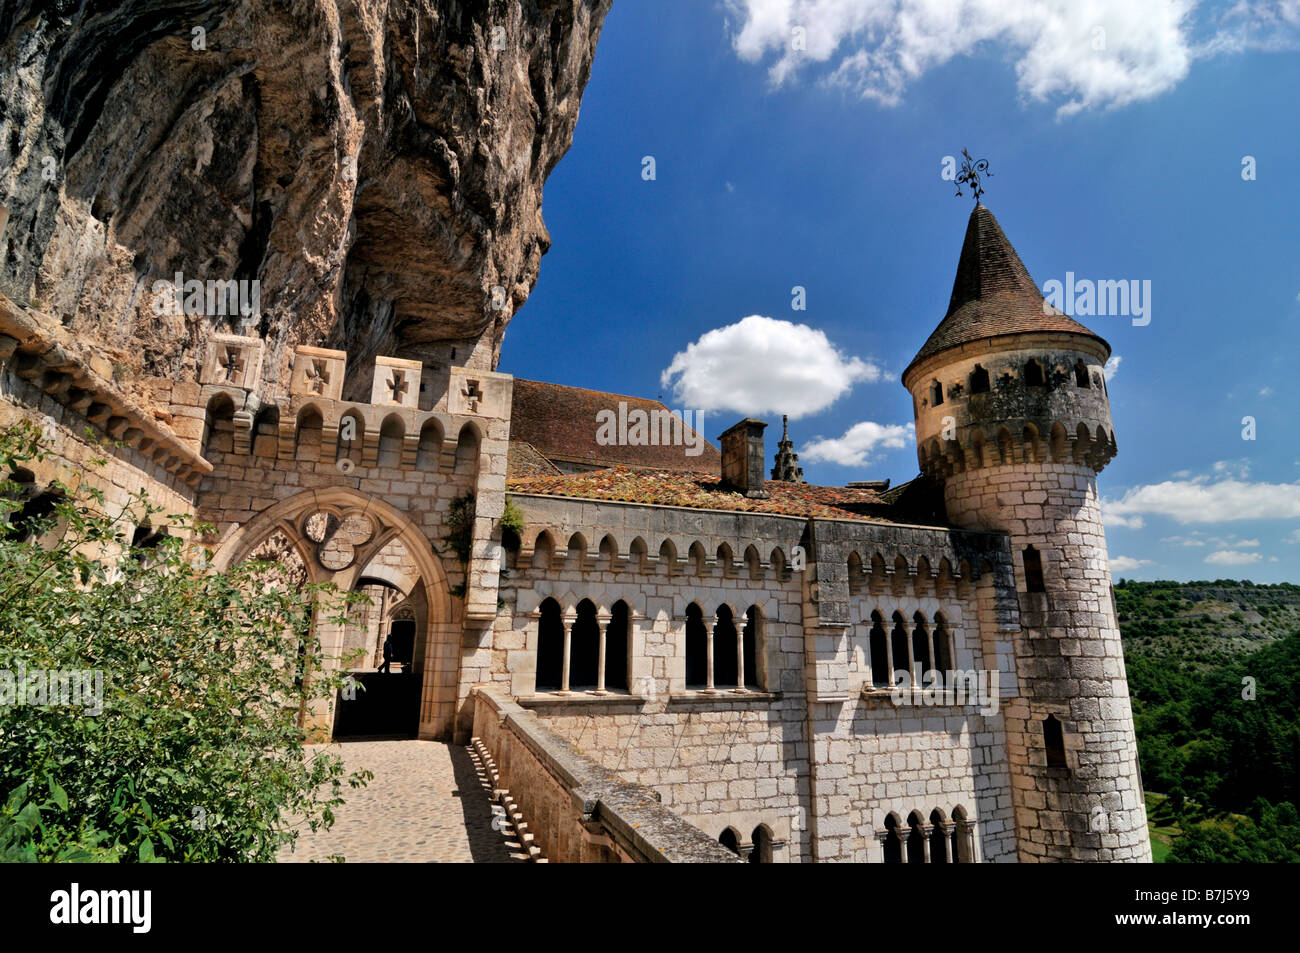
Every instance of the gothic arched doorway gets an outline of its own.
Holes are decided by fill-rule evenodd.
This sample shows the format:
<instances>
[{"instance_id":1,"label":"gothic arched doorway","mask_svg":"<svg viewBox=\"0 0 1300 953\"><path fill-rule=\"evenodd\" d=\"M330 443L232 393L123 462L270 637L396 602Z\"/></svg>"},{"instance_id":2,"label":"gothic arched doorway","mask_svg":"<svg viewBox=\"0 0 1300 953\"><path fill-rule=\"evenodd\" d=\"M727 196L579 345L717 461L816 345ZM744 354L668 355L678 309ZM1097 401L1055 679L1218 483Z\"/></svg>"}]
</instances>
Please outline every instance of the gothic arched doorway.
<instances>
[{"instance_id":1,"label":"gothic arched doorway","mask_svg":"<svg viewBox=\"0 0 1300 953\"><path fill-rule=\"evenodd\" d=\"M364 596L348 610L346 621L317 615L311 626L329 666L348 670L358 687L312 709L310 716L319 736L336 737L378 734L450 740L453 729L459 671L459 631L452 621L452 607L445 573L425 535L403 514L383 501L345 487L304 492L267 510L231 533L218 549L212 562L221 569L265 550L270 540L279 540L299 557L306 583L330 582L341 590ZM387 641L389 666L381 672Z\"/></svg>"}]
</instances>

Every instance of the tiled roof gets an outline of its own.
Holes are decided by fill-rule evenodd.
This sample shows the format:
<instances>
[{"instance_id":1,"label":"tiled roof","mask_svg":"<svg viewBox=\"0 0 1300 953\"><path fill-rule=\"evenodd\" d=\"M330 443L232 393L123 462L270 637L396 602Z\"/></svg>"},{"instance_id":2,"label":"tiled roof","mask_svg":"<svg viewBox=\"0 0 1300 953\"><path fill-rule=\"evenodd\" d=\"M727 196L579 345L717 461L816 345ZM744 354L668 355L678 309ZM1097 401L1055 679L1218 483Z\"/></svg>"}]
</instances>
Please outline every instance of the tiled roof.
<instances>
[{"instance_id":1,"label":"tiled roof","mask_svg":"<svg viewBox=\"0 0 1300 953\"><path fill-rule=\"evenodd\" d=\"M517 493L629 502L641 504L749 512L762 514L880 522L914 522L918 520L904 518L893 502L873 490L822 486L780 481L765 481L768 499L751 499L723 487L717 475L676 470L642 470L622 466L576 474L508 480L508 490Z\"/></svg>"},{"instance_id":2,"label":"tiled roof","mask_svg":"<svg viewBox=\"0 0 1300 953\"><path fill-rule=\"evenodd\" d=\"M703 448L697 456L687 456L685 446L602 445L597 443L598 415L601 411L618 412L620 403L626 403L627 411L664 412L669 409L658 401L517 378L513 385L510 440L527 442L541 455L556 463L595 467L622 466L701 471L716 474L721 473L721 457L716 447L706 441L696 442L689 436L695 432L687 427L687 441Z\"/></svg>"},{"instance_id":3,"label":"tiled roof","mask_svg":"<svg viewBox=\"0 0 1300 953\"><path fill-rule=\"evenodd\" d=\"M555 475L562 472L527 442L511 440L508 445L507 462L507 478L511 479Z\"/></svg>"},{"instance_id":4,"label":"tiled roof","mask_svg":"<svg viewBox=\"0 0 1300 953\"><path fill-rule=\"evenodd\" d=\"M991 212L979 203L970 216L947 313L913 360L909 368L935 353L970 342L1001 335L1037 331L1054 331L1083 334L1105 343L1099 336L1053 307L1044 314L1044 298Z\"/></svg>"}]
</instances>

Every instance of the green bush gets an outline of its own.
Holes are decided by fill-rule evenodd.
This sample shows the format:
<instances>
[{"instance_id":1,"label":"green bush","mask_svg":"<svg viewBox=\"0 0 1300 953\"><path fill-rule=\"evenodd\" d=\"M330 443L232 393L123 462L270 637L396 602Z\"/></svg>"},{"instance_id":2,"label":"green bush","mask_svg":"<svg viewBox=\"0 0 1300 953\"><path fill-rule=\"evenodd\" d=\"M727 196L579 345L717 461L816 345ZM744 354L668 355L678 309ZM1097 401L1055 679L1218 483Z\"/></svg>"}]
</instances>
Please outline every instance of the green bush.
<instances>
[{"instance_id":1,"label":"green bush","mask_svg":"<svg viewBox=\"0 0 1300 953\"><path fill-rule=\"evenodd\" d=\"M268 861L301 830L330 825L344 784L363 785L365 775L344 776L341 758L306 748L305 712L314 701L333 697L342 675L326 673L309 621L315 601L332 613L345 602L330 588L278 585L275 566L251 561L220 573L207 565L201 550L172 535L148 551L132 550L129 533L144 519L182 534L199 529L165 517L141 495L122 513L109 516L99 493L69 491L42 517L22 508L21 486L0 480L0 800L0 860ZM40 455L35 428L21 425L0 432L0 475ZM71 683L84 692L65 696L59 681L42 673L89 673Z\"/></svg>"}]
</instances>

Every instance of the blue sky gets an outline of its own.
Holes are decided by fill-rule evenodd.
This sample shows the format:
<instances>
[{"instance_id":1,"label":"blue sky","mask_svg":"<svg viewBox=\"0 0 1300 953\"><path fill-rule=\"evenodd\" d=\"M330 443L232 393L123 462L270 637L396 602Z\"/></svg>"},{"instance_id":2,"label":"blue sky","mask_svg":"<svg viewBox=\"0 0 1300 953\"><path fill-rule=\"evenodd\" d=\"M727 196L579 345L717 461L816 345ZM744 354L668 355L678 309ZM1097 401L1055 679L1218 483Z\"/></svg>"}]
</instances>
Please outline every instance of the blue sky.
<instances>
[{"instance_id":1,"label":"blue sky","mask_svg":"<svg viewBox=\"0 0 1300 953\"><path fill-rule=\"evenodd\" d=\"M1109 341L1119 360L1109 388L1120 453L1099 478L1115 577L1300 581L1300 386L1300 125L1295 97L1300 87L1300 0L1236 6L1120 0L1009 0L992 6L972 0L728 0L617 0L601 36L572 147L546 183L544 213L553 241L534 292L508 328L500 370L522 376L641 396L703 411L709 439L747 413L769 420L768 455L773 454L784 409L809 483L912 477L917 471L910 399L897 378L945 312L971 200L941 178L943 158L967 148L992 164L984 197L1040 287L1055 277L1151 281L1150 324L1138 327L1123 315L1080 318ZM792 309L794 287L805 288L806 310ZM1242 439L1245 416L1255 419L1255 440ZM1246 156L1254 158L1255 179L1242 178ZM646 156L654 158L654 180L642 177Z\"/></svg>"}]
</instances>

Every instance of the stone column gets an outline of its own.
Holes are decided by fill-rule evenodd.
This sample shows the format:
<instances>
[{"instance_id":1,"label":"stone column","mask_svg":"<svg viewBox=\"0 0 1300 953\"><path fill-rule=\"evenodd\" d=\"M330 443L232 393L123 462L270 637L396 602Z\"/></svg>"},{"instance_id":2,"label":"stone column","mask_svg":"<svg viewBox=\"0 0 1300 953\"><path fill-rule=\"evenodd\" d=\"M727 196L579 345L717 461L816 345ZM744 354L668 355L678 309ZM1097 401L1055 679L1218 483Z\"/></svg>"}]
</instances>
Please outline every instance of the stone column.
<instances>
[{"instance_id":1,"label":"stone column","mask_svg":"<svg viewBox=\"0 0 1300 953\"><path fill-rule=\"evenodd\" d=\"M711 693L716 692L714 681L714 639L719 619L716 613L713 619L713 624L707 629L707 674L705 691Z\"/></svg>"},{"instance_id":2,"label":"stone column","mask_svg":"<svg viewBox=\"0 0 1300 953\"><path fill-rule=\"evenodd\" d=\"M597 618L599 633L598 668L596 695L607 695L606 684L606 652L608 628L612 621L612 614L599 614Z\"/></svg>"},{"instance_id":3,"label":"stone column","mask_svg":"<svg viewBox=\"0 0 1300 953\"><path fill-rule=\"evenodd\" d=\"M745 690L744 640L744 626L735 625L736 635L737 669L737 686L735 692L744 694Z\"/></svg>"},{"instance_id":4,"label":"stone column","mask_svg":"<svg viewBox=\"0 0 1300 953\"><path fill-rule=\"evenodd\" d=\"M563 645L561 686L559 694L570 694L570 669L572 628L576 620L576 613L567 614L563 617L564 635Z\"/></svg>"}]
</instances>

